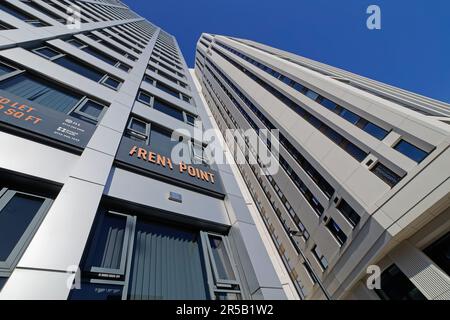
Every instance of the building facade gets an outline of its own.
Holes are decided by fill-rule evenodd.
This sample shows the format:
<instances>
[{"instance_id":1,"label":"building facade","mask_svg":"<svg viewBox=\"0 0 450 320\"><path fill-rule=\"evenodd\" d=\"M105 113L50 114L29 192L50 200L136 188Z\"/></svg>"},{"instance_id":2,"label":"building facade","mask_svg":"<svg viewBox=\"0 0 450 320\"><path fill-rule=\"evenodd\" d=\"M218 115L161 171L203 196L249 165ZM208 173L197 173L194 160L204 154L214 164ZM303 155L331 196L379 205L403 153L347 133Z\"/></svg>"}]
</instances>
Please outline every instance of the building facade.
<instances>
[{"instance_id":1,"label":"building facade","mask_svg":"<svg viewBox=\"0 0 450 320\"><path fill-rule=\"evenodd\" d=\"M230 165L211 163L204 155L205 144L201 132L213 126L175 38L133 12L120 1L108 0L70 1L66 0L0 1L0 169L0 299L285 299L286 295L248 204ZM182 160L173 159L173 147L182 146L178 153Z\"/></svg>"},{"instance_id":2,"label":"building facade","mask_svg":"<svg viewBox=\"0 0 450 320\"><path fill-rule=\"evenodd\" d=\"M229 139L224 139L239 168L242 192L252 194L252 208L260 215L255 220L264 234L266 249L273 253L274 265L282 265L280 277L286 292L303 299L450 299L449 257L450 229L450 105L440 102L252 41L204 33L197 43L195 71L203 95L218 127L226 138L228 129L243 129ZM259 155L269 153L279 164L278 173L269 172ZM259 132L264 129L271 130L270 139L250 140L246 134L247 130Z\"/></svg>"}]
</instances>

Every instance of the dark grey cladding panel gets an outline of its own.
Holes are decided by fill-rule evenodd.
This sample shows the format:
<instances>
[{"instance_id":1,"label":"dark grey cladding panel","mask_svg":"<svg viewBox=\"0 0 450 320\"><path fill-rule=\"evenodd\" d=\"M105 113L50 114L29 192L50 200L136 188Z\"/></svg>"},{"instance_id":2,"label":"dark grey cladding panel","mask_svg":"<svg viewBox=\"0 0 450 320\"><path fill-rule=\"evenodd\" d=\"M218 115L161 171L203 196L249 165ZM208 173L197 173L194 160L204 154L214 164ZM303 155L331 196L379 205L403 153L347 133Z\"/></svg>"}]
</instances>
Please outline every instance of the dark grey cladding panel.
<instances>
[{"instance_id":1,"label":"dark grey cladding panel","mask_svg":"<svg viewBox=\"0 0 450 320\"><path fill-rule=\"evenodd\" d=\"M90 123L51 109L18 97L0 89L0 122L8 125L14 128L19 128L23 131L34 133L81 149L85 148L95 130L96 126Z\"/></svg>"},{"instance_id":2,"label":"dark grey cladding panel","mask_svg":"<svg viewBox=\"0 0 450 320\"><path fill-rule=\"evenodd\" d=\"M205 165L193 164L181 164L173 163L170 156L159 154L149 146L139 141L134 140L124 136L120 144L116 157L116 162L131 170L136 170L160 180L204 193L216 197L223 199L225 195L221 178L218 172Z\"/></svg>"}]
</instances>

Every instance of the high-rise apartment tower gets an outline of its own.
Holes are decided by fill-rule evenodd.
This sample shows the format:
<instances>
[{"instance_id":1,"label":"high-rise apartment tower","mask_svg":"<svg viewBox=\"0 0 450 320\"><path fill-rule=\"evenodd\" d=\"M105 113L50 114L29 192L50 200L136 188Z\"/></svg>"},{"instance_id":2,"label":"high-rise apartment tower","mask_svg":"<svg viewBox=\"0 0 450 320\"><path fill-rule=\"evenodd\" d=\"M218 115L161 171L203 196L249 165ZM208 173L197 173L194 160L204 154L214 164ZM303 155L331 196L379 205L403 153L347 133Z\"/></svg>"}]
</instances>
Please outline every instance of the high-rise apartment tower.
<instances>
[{"instance_id":1,"label":"high-rise apartment tower","mask_svg":"<svg viewBox=\"0 0 450 320\"><path fill-rule=\"evenodd\" d=\"M218 126L225 135L227 129L278 130L271 140L256 144L244 134L226 140L235 158L246 160L237 162L242 179L241 188L252 195L255 210L260 218L255 220L270 237L264 237L267 248L284 268L280 276L287 293L291 289L301 299L450 299L450 235L450 105L252 41L203 33L197 44L195 71L202 93ZM269 172L259 155L270 152L280 165L277 173Z\"/></svg>"}]
</instances>

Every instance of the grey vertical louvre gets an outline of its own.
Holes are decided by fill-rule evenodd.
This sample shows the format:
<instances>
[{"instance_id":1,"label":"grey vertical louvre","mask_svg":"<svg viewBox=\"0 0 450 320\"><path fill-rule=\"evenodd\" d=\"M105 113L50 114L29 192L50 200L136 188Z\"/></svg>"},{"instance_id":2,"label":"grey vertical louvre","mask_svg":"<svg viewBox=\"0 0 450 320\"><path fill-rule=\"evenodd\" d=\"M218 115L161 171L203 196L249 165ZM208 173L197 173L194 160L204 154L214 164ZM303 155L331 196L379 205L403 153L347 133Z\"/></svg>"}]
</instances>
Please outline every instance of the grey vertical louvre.
<instances>
[{"instance_id":1,"label":"grey vertical louvre","mask_svg":"<svg viewBox=\"0 0 450 320\"><path fill-rule=\"evenodd\" d=\"M21 97L30 101L34 101L42 105L63 113L67 113L81 100L82 96L71 92L61 87L48 83L46 83L42 80L29 74L24 73L17 76L5 80L0 83L0 89L7 91L19 97Z\"/></svg>"},{"instance_id":2,"label":"grey vertical louvre","mask_svg":"<svg viewBox=\"0 0 450 320\"><path fill-rule=\"evenodd\" d=\"M101 271L102 268L104 272L110 271L108 272L120 271L121 267L125 231L127 218L124 216L115 215L107 213L101 219L98 224L92 239L90 250L87 257L86 266L86 270Z\"/></svg>"},{"instance_id":3,"label":"grey vertical louvre","mask_svg":"<svg viewBox=\"0 0 450 320\"><path fill-rule=\"evenodd\" d=\"M143 300L150 299L206 299L207 297L204 274L197 233L190 233L155 224L146 224L137 222L136 235L129 289L129 299Z\"/></svg>"}]
</instances>

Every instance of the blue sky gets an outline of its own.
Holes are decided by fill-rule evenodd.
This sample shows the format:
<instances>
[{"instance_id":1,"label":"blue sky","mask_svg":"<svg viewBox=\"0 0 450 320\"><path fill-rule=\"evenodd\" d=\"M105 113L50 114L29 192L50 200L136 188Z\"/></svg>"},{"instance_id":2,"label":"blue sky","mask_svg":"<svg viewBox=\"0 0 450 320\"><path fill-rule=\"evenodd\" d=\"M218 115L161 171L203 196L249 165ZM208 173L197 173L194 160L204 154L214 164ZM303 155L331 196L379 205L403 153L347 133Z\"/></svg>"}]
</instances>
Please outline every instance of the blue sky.
<instances>
[{"instance_id":1,"label":"blue sky","mask_svg":"<svg viewBox=\"0 0 450 320\"><path fill-rule=\"evenodd\" d=\"M344 1L328 0L123 0L135 11L175 36L178 41L189 66L193 65L196 43L201 33L206 32L234 36L254 40L356 73L361 75L440 100L450 103L450 0L348 0ZM373 3L381 8L381 30L370 30L366 28L366 8Z\"/></svg>"}]
</instances>

